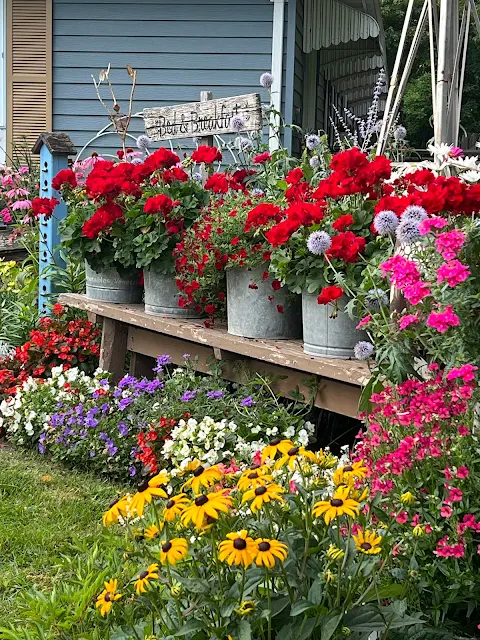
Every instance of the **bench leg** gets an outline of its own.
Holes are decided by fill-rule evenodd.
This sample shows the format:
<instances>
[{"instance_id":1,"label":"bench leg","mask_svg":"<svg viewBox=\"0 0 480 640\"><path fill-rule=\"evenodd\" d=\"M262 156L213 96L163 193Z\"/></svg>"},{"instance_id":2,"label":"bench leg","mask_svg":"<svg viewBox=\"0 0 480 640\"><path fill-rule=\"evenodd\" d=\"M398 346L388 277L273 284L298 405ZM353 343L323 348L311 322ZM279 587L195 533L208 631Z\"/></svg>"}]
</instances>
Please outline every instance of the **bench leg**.
<instances>
[{"instance_id":1,"label":"bench leg","mask_svg":"<svg viewBox=\"0 0 480 640\"><path fill-rule=\"evenodd\" d=\"M109 318L104 318L102 336L100 355L100 368L111 373L114 381L117 381L123 377L125 372L125 361L127 349L128 327L122 323Z\"/></svg>"},{"instance_id":2,"label":"bench leg","mask_svg":"<svg viewBox=\"0 0 480 640\"><path fill-rule=\"evenodd\" d=\"M130 367L129 373L137 378L141 378L145 377L150 379L154 377L153 370L155 363L155 359L151 357L139 353L131 352Z\"/></svg>"}]
</instances>

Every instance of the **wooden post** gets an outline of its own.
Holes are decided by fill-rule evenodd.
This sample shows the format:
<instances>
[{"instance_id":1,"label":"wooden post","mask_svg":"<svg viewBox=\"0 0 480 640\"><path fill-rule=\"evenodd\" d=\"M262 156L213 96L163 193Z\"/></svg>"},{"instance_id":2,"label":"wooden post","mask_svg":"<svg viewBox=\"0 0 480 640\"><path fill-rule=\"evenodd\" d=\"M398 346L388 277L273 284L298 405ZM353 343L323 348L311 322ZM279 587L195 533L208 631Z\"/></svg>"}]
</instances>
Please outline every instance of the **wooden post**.
<instances>
[{"instance_id":1,"label":"wooden post","mask_svg":"<svg viewBox=\"0 0 480 640\"><path fill-rule=\"evenodd\" d=\"M111 373L114 381L117 381L122 378L125 372L125 361L127 349L128 329L127 325L115 320L105 317L103 321L103 328L100 353L100 360L99 364L100 368Z\"/></svg>"},{"instance_id":2,"label":"wooden post","mask_svg":"<svg viewBox=\"0 0 480 640\"><path fill-rule=\"evenodd\" d=\"M55 291L50 274L45 270L55 265L63 265L58 253L60 245L59 223L66 215L67 211L66 204L61 201L61 195L53 189L51 185L53 177L61 170L68 168L68 156L76 154L76 150L67 134L63 133L45 133L40 135L33 148L31 153L40 155L40 197L55 198L61 202L55 209L54 214L46 219L44 215L40 215L39 263L40 278L39 283L39 312L46 315L49 311L46 304L53 304L52 295Z\"/></svg>"},{"instance_id":3,"label":"wooden post","mask_svg":"<svg viewBox=\"0 0 480 640\"><path fill-rule=\"evenodd\" d=\"M440 10L439 27L438 65L436 99L436 111L434 115L435 129L435 141L436 145L443 143L456 144L457 138L453 129L454 114L456 113L457 96L454 86L452 93L453 108L448 109L448 99L453 80L455 52L457 47L458 33L458 0L441 0Z\"/></svg>"}]
</instances>

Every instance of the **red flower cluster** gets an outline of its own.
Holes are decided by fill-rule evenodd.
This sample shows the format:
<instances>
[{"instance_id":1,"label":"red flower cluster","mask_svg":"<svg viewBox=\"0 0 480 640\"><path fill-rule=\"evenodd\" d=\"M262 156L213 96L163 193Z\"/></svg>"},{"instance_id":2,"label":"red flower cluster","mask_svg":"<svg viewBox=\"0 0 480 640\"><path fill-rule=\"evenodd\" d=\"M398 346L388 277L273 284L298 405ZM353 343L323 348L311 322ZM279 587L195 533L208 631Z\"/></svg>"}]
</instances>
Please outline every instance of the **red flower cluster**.
<instances>
[{"instance_id":1,"label":"red flower cluster","mask_svg":"<svg viewBox=\"0 0 480 640\"><path fill-rule=\"evenodd\" d=\"M339 287L334 285L327 287L323 288L320 294L317 299L318 304L322 304L325 305L338 299L343 296L344 291Z\"/></svg>"},{"instance_id":2,"label":"red flower cluster","mask_svg":"<svg viewBox=\"0 0 480 640\"><path fill-rule=\"evenodd\" d=\"M293 234L303 226L308 227L314 224L321 222L324 216L324 208L323 203L294 202L284 211L285 219L268 231L266 234L267 239L273 247L277 247L287 242Z\"/></svg>"},{"instance_id":3,"label":"red flower cluster","mask_svg":"<svg viewBox=\"0 0 480 640\"><path fill-rule=\"evenodd\" d=\"M170 431L176 424L176 420L162 417L161 418L157 427L150 425L148 432L141 432L137 437L137 450L136 459L142 463L145 471L152 475L158 473L158 459L155 450L155 442L159 441L161 447L166 439L168 439Z\"/></svg>"},{"instance_id":4,"label":"red flower cluster","mask_svg":"<svg viewBox=\"0 0 480 640\"><path fill-rule=\"evenodd\" d=\"M380 199L375 207L375 213L385 210L392 210L400 216L408 205L422 206L429 215L436 215L444 212L469 215L480 211L480 185L476 184L472 185L463 182L457 177L434 176L432 172L425 170L419 170L398 180L395 185L395 191L401 195L391 195L394 188L390 185L385 185L383 189L384 196Z\"/></svg>"},{"instance_id":5,"label":"red flower cluster","mask_svg":"<svg viewBox=\"0 0 480 640\"><path fill-rule=\"evenodd\" d=\"M271 159L271 155L269 152L265 152L258 155L253 158L253 163L256 164L264 164L270 160Z\"/></svg>"},{"instance_id":6,"label":"red flower cluster","mask_svg":"<svg viewBox=\"0 0 480 640\"><path fill-rule=\"evenodd\" d=\"M92 240L96 238L102 231L110 229L114 222L123 218L123 209L118 204L111 202L107 202L106 204L98 208L92 216L83 224L82 231L83 235Z\"/></svg>"},{"instance_id":7,"label":"red flower cluster","mask_svg":"<svg viewBox=\"0 0 480 640\"><path fill-rule=\"evenodd\" d=\"M61 189L67 183L71 188L75 188L77 186L77 182L75 174L73 170L69 169L65 169L60 171L59 171L52 181L52 188L57 191Z\"/></svg>"},{"instance_id":8,"label":"red flower cluster","mask_svg":"<svg viewBox=\"0 0 480 640\"><path fill-rule=\"evenodd\" d=\"M358 194L371 194L374 199L381 188L382 182L391 176L391 161L383 156L377 156L374 160L370 161L365 153L361 152L357 147L336 154L332 159L330 166L332 173L320 183L313 195L315 199L323 199L327 197L338 198L347 195Z\"/></svg>"},{"instance_id":9,"label":"red flower cluster","mask_svg":"<svg viewBox=\"0 0 480 640\"><path fill-rule=\"evenodd\" d=\"M52 368L61 364L66 368L80 366L90 374L98 367L98 357L100 350L100 331L90 322L83 319L79 319L68 321L64 321L65 309L59 304L53 306L54 318L44 317L39 320L40 327L31 332L29 341L16 349L13 355L1 360L0 365L0 394L13 394L18 386L30 376L37 378L44 378L48 377Z\"/></svg>"},{"instance_id":10,"label":"red flower cluster","mask_svg":"<svg viewBox=\"0 0 480 640\"><path fill-rule=\"evenodd\" d=\"M281 218L281 209L276 205L269 203L263 203L258 205L249 211L243 231L248 232L255 228L266 225L268 222L273 221L279 222Z\"/></svg>"},{"instance_id":11,"label":"red flower cluster","mask_svg":"<svg viewBox=\"0 0 480 640\"><path fill-rule=\"evenodd\" d=\"M195 162L200 163L211 164L216 161L222 161L222 154L220 150L216 147L204 146L199 146L197 150L192 153L191 158Z\"/></svg>"},{"instance_id":12,"label":"red flower cluster","mask_svg":"<svg viewBox=\"0 0 480 640\"><path fill-rule=\"evenodd\" d=\"M140 169L144 165L135 165L128 162L114 163L110 161L100 160L95 163L85 182L86 195L95 200L102 198L110 200L116 197L121 193L127 195L131 195L138 198L142 193L138 185L142 178Z\"/></svg>"},{"instance_id":13,"label":"red flower cluster","mask_svg":"<svg viewBox=\"0 0 480 640\"><path fill-rule=\"evenodd\" d=\"M35 217L42 215L48 217L52 215L55 208L59 203L58 199L52 198L34 198L32 201L32 210Z\"/></svg>"},{"instance_id":14,"label":"red flower cluster","mask_svg":"<svg viewBox=\"0 0 480 640\"><path fill-rule=\"evenodd\" d=\"M160 195L153 196L147 199L145 203L144 208L145 213L151 214L160 213L167 217L170 214L175 204L173 200L169 196L162 194L158 194Z\"/></svg>"},{"instance_id":15,"label":"red flower cluster","mask_svg":"<svg viewBox=\"0 0 480 640\"><path fill-rule=\"evenodd\" d=\"M346 231L332 237L332 243L327 255L331 257L343 260L348 263L355 263L358 259L359 254L365 249L366 242L365 238L361 236L356 236L352 231Z\"/></svg>"},{"instance_id":16,"label":"red flower cluster","mask_svg":"<svg viewBox=\"0 0 480 640\"><path fill-rule=\"evenodd\" d=\"M238 181L235 176L241 172L236 171L233 175L225 173L214 173L208 178L205 184L205 189L209 190L217 194L226 194L230 189L236 191L243 191L245 188L243 183Z\"/></svg>"}]
</instances>

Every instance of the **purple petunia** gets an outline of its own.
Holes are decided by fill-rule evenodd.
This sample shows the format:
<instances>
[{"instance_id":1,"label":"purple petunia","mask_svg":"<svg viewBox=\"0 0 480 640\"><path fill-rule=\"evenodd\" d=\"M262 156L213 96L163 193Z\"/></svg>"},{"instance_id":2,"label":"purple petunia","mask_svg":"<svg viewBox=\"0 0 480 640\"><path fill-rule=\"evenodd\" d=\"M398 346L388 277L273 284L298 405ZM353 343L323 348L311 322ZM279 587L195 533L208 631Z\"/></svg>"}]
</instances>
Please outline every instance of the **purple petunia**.
<instances>
[{"instance_id":1,"label":"purple petunia","mask_svg":"<svg viewBox=\"0 0 480 640\"><path fill-rule=\"evenodd\" d=\"M99 436L99 440L108 440L108 435L104 432L100 432Z\"/></svg>"},{"instance_id":2,"label":"purple petunia","mask_svg":"<svg viewBox=\"0 0 480 640\"><path fill-rule=\"evenodd\" d=\"M117 428L121 436L124 437L127 435L128 435L129 429L127 424L123 421L122 421L118 424Z\"/></svg>"},{"instance_id":3,"label":"purple petunia","mask_svg":"<svg viewBox=\"0 0 480 640\"><path fill-rule=\"evenodd\" d=\"M158 357L157 358L156 363L157 363L155 368L152 370L157 373L161 373L163 371L163 367L167 365L172 363L172 358L168 355L162 355Z\"/></svg>"},{"instance_id":4,"label":"purple petunia","mask_svg":"<svg viewBox=\"0 0 480 640\"><path fill-rule=\"evenodd\" d=\"M193 391L186 390L180 399L184 402L188 402L192 400L196 397L198 390L191 390Z\"/></svg>"},{"instance_id":5,"label":"purple petunia","mask_svg":"<svg viewBox=\"0 0 480 640\"><path fill-rule=\"evenodd\" d=\"M137 471L135 466L130 466L128 470L129 470L129 473L130 477L134 477L136 475Z\"/></svg>"},{"instance_id":6,"label":"purple petunia","mask_svg":"<svg viewBox=\"0 0 480 640\"><path fill-rule=\"evenodd\" d=\"M109 411L110 407L110 405L106 403L102 405L101 408L102 413L105 413Z\"/></svg>"},{"instance_id":7,"label":"purple petunia","mask_svg":"<svg viewBox=\"0 0 480 640\"><path fill-rule=\"evenodd\" d=\"M256 403L255 401L254 401L252 396L245 397L247 398L242 399L241 404L244 407L251 407L257 404Z\"/></svg>"},{"instance_id":8,"label":"purple petunia","mask_svg":"<svg viewBox=\"0 0 480 640\"><path fill-rule=\"evenodd\" d=\"M119 381L118 386L121 389L132 386L136 381L135 377L130 375L126 375L128 376L125 376Z\"/></svg>"},{"instance_id":9,"label":"purple petunia","mask_svg":"<svg viewBox=\"0 0 480 640\"><path fill-rule=\"evenodd\" d=\"M219 390L215 390L217 391L208 391L206 394L209 399L219 399L224 397L224 395L223 391Z\"/></svg>"},{"instance_id":10,"label":"purple petunia","mask_svg":"<svg viewBox=\"0 0 480 640\"><path fill-rule=\"evenodd\" d=\"M123 411L125 409L133 402L133 399L128 397L127 398L123 398L119 403L119 409Z\"/></svg>"},{"instance_id":11,"label":"purple petunia","mask_svg":"<svg viewBox=\"0 0 480 640\"><path fill-rule=\"evenodd\" d=\"M84 423L86 427L91 428L92 428L96 427L99 423L100 422L96 419L92 417L93 418L87 418Z\"/></svg>"},{"instance_id":12,"label":"purple petunia","mask_svg":"<svg viewBox=\"0 0 480 640\"><path fill-rule=\"evenodd\" d=\"M96 453L95 455L95 451L91 450L89 453L90 458L91 457L95 457Z\"/></svg>"}]
</instances>

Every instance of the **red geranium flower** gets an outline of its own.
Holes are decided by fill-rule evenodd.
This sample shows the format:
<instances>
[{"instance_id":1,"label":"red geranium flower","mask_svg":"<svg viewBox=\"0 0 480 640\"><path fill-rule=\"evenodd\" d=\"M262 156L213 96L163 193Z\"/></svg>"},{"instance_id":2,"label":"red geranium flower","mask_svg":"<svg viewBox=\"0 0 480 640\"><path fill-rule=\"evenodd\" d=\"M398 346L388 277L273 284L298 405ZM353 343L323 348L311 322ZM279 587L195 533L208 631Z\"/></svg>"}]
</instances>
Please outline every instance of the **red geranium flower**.
<instances>
[{"instance_id":1,"label":"red geranium flower","mask_svg":"<svg viewBox=\"0 0 480 640\"><path fill-rule=\"evenodd\" d=\"M343 290L339 287L334 285L327 287L323 288L320 294L317 299L318 304L327 304L343 296Z\"/></svg>"},{"instance_id":2,"label":"red geranium flower","mask_svg":"<svg viewBox=\"0 0 480 640\"><path fill-rule=\"evenodd\" d=\"M32 208L33 214L37 217L42 214L48 217L52 215L54 209L59 203L58 199L52 198L34 198L32 201Z\"/></svg>"},{"instance_id":3,"label":"red geranium flower","mask_svg":"<svg viewBox=\"0 0 480 640\"><path fill-rule=\"evenodd\" d=\"M333 228L338 231L343 231L354 223L354 219L352 215L350 214L347 214L340 216L332 225Z\"/></svg>"},{"instance_id":4,"label":"red geranium flower","mask_svg":"<svg viewBox=\"0 0 480 640\"><path fill-rule=\"evenodd\" d=\"M263 164L270 160L272 155L268 152L264 152L264 153L258 155L253 158L253 163L256 164Z\"/></svg>"},{"instance_id":5,"label":"red geranium flower","mask_svg":"<svg viewBox=\"0 0 480 640\"><path fill-rule=\"evenodd\" d=\"M211 164L216 161L222 161L222 154L220 150L216 147L204 146L199 146L197 150L192 153L191 158L195 162L200 163Z\"/></svg>"},{"instance_id":6,"label":"red geranium flower","mask_svg":"<svg viewBox=\"0 0 480 640\"><path fill-rule=\"evenodd\" d=\"M55 190L60 190L64 184L70 185L70 187L74 188L77 186L77 182L75 174L73 170L69 169L63 169L53 178L52 183L52 188Z\"/></svg>"},{"instance_id":7,"label":"red geranium flower","mask_svg":"<svg viewBox=\"0 0 480 640\"><path fill-rule=\"evenodd\" d=\"M168 196L163 194L158 194L160 195L153 196L147 199L144 206L144 212L149 214L160 213L166 216L171 213L174 205L174 201Z\"/></svg>"}]
</instances>

